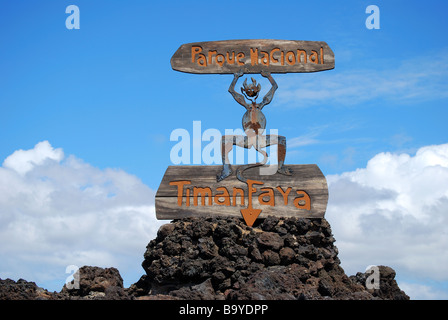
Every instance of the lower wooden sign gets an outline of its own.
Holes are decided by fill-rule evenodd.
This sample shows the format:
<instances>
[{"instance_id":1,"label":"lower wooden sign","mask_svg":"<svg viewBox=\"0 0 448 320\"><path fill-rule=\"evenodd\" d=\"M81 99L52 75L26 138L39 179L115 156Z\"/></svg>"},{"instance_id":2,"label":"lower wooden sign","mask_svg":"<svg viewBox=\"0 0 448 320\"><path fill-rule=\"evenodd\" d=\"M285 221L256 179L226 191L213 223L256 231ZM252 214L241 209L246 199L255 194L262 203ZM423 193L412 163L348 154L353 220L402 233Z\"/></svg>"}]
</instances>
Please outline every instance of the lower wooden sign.
<instances>
[{"instance_id":1,"label":"lower wooden sign","mask_svg":"<svg viewBox=\"0 0 448 320\"><path fill-rule=\"evenodd\" d=\"M270 215L282 217L294 217L323 218L325 213L328 199L328 189L325 177L317 165L310 164L308 165L287 165L293 172L291 176L277 174L265 175L261 174L260 167L250 168L245 171L246 182L239 181L234 174L220 182L216 182L216 174L221 171L222 166L169 166L165 173L155 198L156 215L157 219L178 219L190 216L230 216L243 217L248 226L252 226L255 220ZM232 169L235 173L239 166L233 165Z\"/></svg>"}]
</instances>

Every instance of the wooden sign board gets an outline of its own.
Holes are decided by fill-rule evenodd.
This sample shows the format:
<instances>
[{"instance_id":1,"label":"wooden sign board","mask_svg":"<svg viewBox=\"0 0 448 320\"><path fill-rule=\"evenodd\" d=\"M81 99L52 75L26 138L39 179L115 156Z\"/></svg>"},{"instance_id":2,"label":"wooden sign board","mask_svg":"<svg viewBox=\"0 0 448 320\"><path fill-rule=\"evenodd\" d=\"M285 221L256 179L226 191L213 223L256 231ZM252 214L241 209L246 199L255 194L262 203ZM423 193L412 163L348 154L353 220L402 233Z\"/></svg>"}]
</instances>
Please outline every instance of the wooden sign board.
<instances>
[{"instance_id":1,"label":"wooden sign board","mask_svg":"<svg viewBox=\"0 0 448 320\"><path fill-rule=\"evenodd\" d=\"M335 68L335 60L334 53L326 43L321 41L265 40L235 40L200 42L184 44L175 52L171 59L171 65L174 70L190 73L205 74L227 74L242 71L246 73L259 73L263 70L272 73L298 73L324 71Z\"/></svg>"},{"instance_id":2,"label":"wooden sign board","mask_svg":"<svg viewBox=\"0 0 448 320\"><path fill-rule=\"evenodd\" d=\"M178 219L190 216L228 216L243 217L250 227L256 219L270 215L282 217L294 217L323 218L325 213L328 199L328 190L325 177L316 164L309 165L287 165L294 171L291 176L281 175L277 173L272 175L260 175L260 168L251 168L245 171L246 182L239 181L234 174L220 182L216 182L216 174L221 170L222 166L169 166L166 171L156 195L155 203L157 219ZM235 173L239 166L232 166Z\"/></svg>"}]
</instances>

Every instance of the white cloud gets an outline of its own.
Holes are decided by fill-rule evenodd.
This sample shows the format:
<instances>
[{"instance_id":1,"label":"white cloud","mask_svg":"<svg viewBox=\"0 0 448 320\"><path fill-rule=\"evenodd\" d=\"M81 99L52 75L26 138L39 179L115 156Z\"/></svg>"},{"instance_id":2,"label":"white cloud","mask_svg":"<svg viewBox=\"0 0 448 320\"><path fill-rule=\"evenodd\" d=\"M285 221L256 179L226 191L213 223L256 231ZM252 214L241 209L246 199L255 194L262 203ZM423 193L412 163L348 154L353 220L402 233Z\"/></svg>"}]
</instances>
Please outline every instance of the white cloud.
<instances>
[{"instance_id":1,"label":"white cloud","mask_svg":"<svg viewBox=\"0 0 448 320\"><path fill-rule=\"evenodd\" d=\"M315 133L309 133L311 134L300 135L302 136L294 137L288 140L288 148L293 148L302 147L304 146L316 144L320 142L319 140L315 138L318 135Z\"/></svg>"},{"instance_id":2,"label":"white cloud","mask_svg":"<svg viewBox=\"0 0 448 320\"><path fill-rule=\"evenodd\" d=\"M155 220L154 192L136 177L121 170L108 168L103 170L94 167L73 156L65 157L62 149L54 149L48 141L42 141L30 150L20 150L7 157L0 168L0 258L0 277L21 278L34 281L45 288L45 283L57 280L62 280L51 290L59 290L67 276L64 269L69 265L91 265L118 268L124 279L131 282L136 281L143 272L141 264L145 247L150 240L154 238L159 226L165 222Z\"/></svg>"},{"instance_id":3,"label":"white cloud","mask_svg":"<svg viewBox=\"0 0 448 320\"><path fill-rule=\"evenodd\" d=\"M327 177L330 196L326 217L331 224L338 246L342 263L348 274L353 274L371 264L388 265L397 270L397 274L403 273L419 279L427 278L437 281L448 281L446 269L448 262L448 254L445 247L448 242L448 144L421 147L414 156L403 154L380 153L371 159L365 168Z\"/></svg>"},{"instance_id":4,"label":"white cloud","mask_svg":"<svg viewBox=\"0 0 448 320\"><path fill-rule=\"evenodd\" d=\"M333 71L313 74L301 75L292 74L283 76L278 82L281 89L277 92L278 105L287 105L293 107L305 107L315 105L337 104L355 106L367 101L377 100L383 98L399 103L403 102L410 103L416 101L423 101L448 97L448 60L446 50L438 54L434 55L432 59L428 59L423 56L408 59L390 67L379 68L384 62L373 63L371 68L339 71L338 67Z\"/></svg>"},{"instance_id":5,"label":"white cloud","mask_svg":"<svg viewBox=\"0 0 448 320\"><path fill-rule=\"evenodd\" d=\"M98 169L73 156L65 157L62 149L55 149L45 141L37 144L32 150L19 150L6 158L0 171L0 278L25 278L51 290L59 290L67 276L64 269L69 265L81 265L113 266L118 268L128 285L136 281L143 271L140 266L145 247L149 241L154 238L158 227L164 222L155 220L154 203L154 193L136 177L118 169ZM365 168L327 177L330 195L326 217L331 224L342 265L348 274L354 274L371 264L392 266L396 271L398 276L405 275L414 279L430 279L434 281L448 281L446 270L448 259L446 248L448 241L448 144L420 148L415 155L380 153L370 160ZM430 286L404 282L404 288L412 298L439 297L447 293ZM54 287L47 285L54 282Z\"/></svg>"},{"instance_id":6,"label":"white cloud","mask_svg":"<svg viewBox=\"0 0 448 320\"><path fill-rule=\"evenodd\" d=\"M42 164L46 161L52 160L59 161L64 157L62 149L53 149L48 141L42 141L37 144L33 149L27 150L18 150L8 157L7 157L3 163L3 167L9 168L22 175L29 171L34 167Z\"/></svg>"},{"instance_id":7,"label":"white cloud","mask_svg":"<svg viewBox=\"0 0 448 320\"><path fill-rule=\"evenodd\" d=\"M400 288L404 291L410 296L411 296L416 300L448 300L448 293L433 287L426 285L411 283L402 282L404 283L399 283Z\"/></svg>"}]
</instances>

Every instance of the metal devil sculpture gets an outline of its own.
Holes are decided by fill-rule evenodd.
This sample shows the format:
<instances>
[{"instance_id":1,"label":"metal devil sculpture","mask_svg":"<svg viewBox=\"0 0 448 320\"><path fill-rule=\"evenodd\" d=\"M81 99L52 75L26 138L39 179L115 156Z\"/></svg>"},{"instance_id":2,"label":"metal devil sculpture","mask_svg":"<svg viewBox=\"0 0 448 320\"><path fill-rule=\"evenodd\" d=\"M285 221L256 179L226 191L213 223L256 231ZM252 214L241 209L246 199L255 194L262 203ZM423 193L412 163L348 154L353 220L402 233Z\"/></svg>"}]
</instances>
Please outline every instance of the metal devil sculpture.
<instances>
[{"instance_id":1,"label":"metal devil sculpture","mask_svg":"<svg viewBox=\"0 0 448 320\"><path fill-rule=\"evenodd\" d=\"M239 167L237 171L237 178L244 183L248 180L242 174L243 171L250 168L266 164L268 157L267 153L263 148L273 145L278 145L278 173L286 175L291 175L291 170L284 166L284 162L286 154L286 139L284 136L270 135L262 136L266 126L266 118L261 110L272 101L274 94L278 87L270 73L262 71L261 75L269 80L272 86L268 93L266 94L261 103L257 103L256 100L261 89L261 85L256 83L256 81L251 77L252 83L248 84L245 78L240 94L235 91L235 86L238 80L243 75L242 71L234 74L234 78L229 88L229 91L235 100L247 110L243 116L242 123L246 136L235 135L225 136L222 137L221 147L223 166L221 173L216 176L218 182L232 174L231 166L228 155L234 145L249 149L253 147L264 156L264 160L256 164ZM245 98L250 101L248 103Z\"/></svg>"}]
</instances>

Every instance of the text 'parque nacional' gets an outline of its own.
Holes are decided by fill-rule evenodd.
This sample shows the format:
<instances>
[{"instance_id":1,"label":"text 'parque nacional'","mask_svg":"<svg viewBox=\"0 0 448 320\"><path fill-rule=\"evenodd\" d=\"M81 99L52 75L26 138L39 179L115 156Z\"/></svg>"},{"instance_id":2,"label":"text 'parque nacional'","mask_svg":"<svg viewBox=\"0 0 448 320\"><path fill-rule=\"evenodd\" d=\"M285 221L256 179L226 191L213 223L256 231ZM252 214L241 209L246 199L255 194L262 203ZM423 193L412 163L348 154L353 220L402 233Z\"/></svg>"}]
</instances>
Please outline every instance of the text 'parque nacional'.
<instances>
[{"instance_id":1,"label":"text 'parque nacional'","mask_svg":"<svg viewBox=\"0 0 448 320\"><path fill-rule=\"evenodd\" d=\"M234 73L241 70L245 73L259 73L263 70L272 73L313 72L334 69L334 55L332 51L325 42L317 41L268 40L228 40L226 41L200 42L196 43L185 44L180 47L173 56L171 60L171 65L174 70L192 73Z\"/></svg>"}]
</instances>

